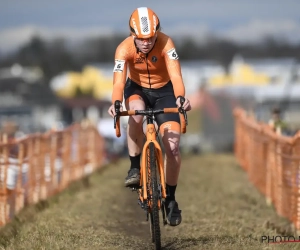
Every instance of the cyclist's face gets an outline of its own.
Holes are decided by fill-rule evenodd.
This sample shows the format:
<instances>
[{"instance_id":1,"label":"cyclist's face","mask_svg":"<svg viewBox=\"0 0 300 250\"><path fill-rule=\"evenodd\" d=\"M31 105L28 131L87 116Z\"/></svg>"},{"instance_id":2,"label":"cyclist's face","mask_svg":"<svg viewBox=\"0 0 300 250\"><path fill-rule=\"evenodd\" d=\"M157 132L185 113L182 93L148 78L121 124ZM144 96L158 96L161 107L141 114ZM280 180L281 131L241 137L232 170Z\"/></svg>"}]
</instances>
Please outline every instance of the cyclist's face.
<instances>
[{"instance_id":1,"label":"cyclist's face","mask_svg":"<svg viewBox=\"0 0 300 250\"><path fill-rule=\"evenodd\" d=\"M141 52L146 54L147 53L152 49L155 43L157 35L156 37L156 35L152 37L147 39L139 38L135 38L136 45Z\"/></svg>"}]
</instances>

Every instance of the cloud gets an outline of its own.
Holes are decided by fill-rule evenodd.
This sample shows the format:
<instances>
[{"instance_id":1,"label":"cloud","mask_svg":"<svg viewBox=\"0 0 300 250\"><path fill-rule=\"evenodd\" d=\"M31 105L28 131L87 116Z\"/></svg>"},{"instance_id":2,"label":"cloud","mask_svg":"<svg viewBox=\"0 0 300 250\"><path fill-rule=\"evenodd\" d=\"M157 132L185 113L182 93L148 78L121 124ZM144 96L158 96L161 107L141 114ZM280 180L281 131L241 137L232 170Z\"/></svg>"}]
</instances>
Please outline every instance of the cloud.
<instances>
[{"instance_id":1,"label":"cloud","mask_svg":"<svg viewBox=\"0 0 300 250\"><path fill-rule=\"evenodd\" d=\"M2 31L0 31L0 39L1 41L0 46L0 50L12 50L25 43L28 42L35 32L33 28L34 27L27 26L23 27L19 27L10 29L6 29Z\"/></svg>"},{"instance_id":2,"label":"cloud","mask_svg":"<svg viewBox=\"0 0 300 250\"><path fill-rule=\"evenodd\" d=\"M175 26L169 27L166 28L162 27L162 32L164 32L172 37L177 38L189 37L190 38L195 40L199 43L204 42L207 37L212 34L212 32L207 25L206 25L202 23L187 23L187 22Z\"/></svg>"},{"instance_id":3,"label":"cloud","mask_svg":"<svg viewBox=\"0 0 300 250\"><path fill-rule=\"evenodd\" d=\"M31 38L36 35L46 40L51 40L59 37L64 38L72 43L81 41L87 38L91 38L95 37L112 35L116 32L112 29L107 27L79 28L69 28L65 27L57 28L51 28L39 26L31 25L25 25L27 26L22 26L8 29L0 30L0 50L3 51L9 52L30 41ZM179 25L163 28L163 32L165 32L173 37L184 37L186 36L197 39L198 42L204 41L204 39L210 32L209 27L201 23L197 24L183 23Z\"/></svg>"},{"instance_id":4,"label":"cloud","mask_svg":"<svg viewBox=\"0 0 300 250\"><path fill-rule=\"evenodd\" d=\"M257 20L253 20L245 24L236 26L230 29L225 30L219 33L219 35L230 40L235 41L239 43L256 43L261 41L267 36L271 36L278 39L283 39L291 43L300 42L300 23L290 20L275 20L271 21Z\"/></svg>"},{"instance_id":5,"label":"cloud","mask_svg":"<svg viewBox=\"0 0 300 250\"><path fill-rule=\"evenodd\" d=\"M82 28L68 28L64 27L58 28L49 28L38 26L31 25L22 26L8 29L0 30L0 39L1 41L0 46L0 50L3 51L9 52L30 41L31 38L36 35L46 40L51 40L57 38L64 38L72 42L80 41L84 39L90 37L88 38L98 37L103 35L107 36L113 34L113 30L109 28L102 27Z\"/></svg>"},{"instance_id":6,"label":"cloud","mask_svg":"<svg viewBox=\"0 0 300 250\"><path fill-rule=\"evenodd\" d=\"M290 43L300 42L300 23L292 20L265 20L257 19L249 22L231 27L221 31L213 31L209 26L202 22L194 23L185 22L178 25L170 25L163 27L163 31L175 38L188 37L194 39L199 43L204 42L210 36L225 38L238 43L257 43L263 40L267 36L272 36L279 39L284 39ZM70 28L66 27L52 28L30 25L0 30L0 48L1 52L9 52L30 41L33 36L37 35L46 40L51 40L59 37L64 38L72 43L81 41L87 38L112 35L116 32L111 28L102 26L100 27L78 28Z\"/></svg>"}]
</instances>

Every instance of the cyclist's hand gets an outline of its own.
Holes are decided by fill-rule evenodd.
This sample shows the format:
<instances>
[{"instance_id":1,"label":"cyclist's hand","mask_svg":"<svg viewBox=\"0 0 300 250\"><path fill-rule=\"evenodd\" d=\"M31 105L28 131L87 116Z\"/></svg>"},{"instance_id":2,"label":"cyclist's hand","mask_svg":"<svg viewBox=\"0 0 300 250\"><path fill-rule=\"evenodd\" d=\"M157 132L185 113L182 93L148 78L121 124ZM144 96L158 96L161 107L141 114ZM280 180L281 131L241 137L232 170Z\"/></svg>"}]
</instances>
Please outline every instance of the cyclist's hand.
<instances>
[{"instance_id":1,"label":"cyclist's hand","mask_svg":"<svg viewBox=\"0 0 300 250\"><path fill-rule=\"evenodd\" d=\"M108 111L109 115L112 117L114 117L116 114L115 108L113 103L109 108ZM120 110L121 111L123 111L123 107L121 105Z\"/></svg>"},{"instance_id":2,"label":"cyclist's hand","mask_svg":"<svg viewBox=\"0 0 300 250\"><path fill-rule=\"evenodd\" d=\"M189 111L191 110L191 106L190 101L186 98L185 97L185 101L182 106L185 111ZM177 98L176 103L177 106L180 107L181 107L180 98Z\"/></svg>"}]
</instances>

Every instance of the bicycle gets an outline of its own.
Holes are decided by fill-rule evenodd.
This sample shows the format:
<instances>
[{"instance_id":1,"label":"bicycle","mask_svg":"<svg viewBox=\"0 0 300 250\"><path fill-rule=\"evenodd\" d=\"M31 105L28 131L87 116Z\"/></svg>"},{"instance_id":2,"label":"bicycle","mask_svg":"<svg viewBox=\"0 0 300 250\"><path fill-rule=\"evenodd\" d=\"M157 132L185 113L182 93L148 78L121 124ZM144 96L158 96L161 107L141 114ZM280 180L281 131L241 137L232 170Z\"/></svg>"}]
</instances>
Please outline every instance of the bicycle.
<instances>
[{"instance_id":1,"label":"bicycle","mask_svg":"<svg viewBox=\"0 0 300 250\"><path fill-rule=\"evenodd\" d=\"M156 131L154 122L155 120L155 115L165 113L180 113L181 133L186 133L186 126L188 125L186 112L182 107L185 100L184 97L180 97L181 108L168 108L153 110L155 109L148 108L145 110L136 110L120 111L121 104L120 101L116 101L114 105L115 105L116 114L114 118L114 126L117 138L121 136L120 125L120 116L142 115L147 116L147 124L145 138L146 140L142 149L140 175L140 185L131 186L132 191L137 191L138 195L138 203L146 212L146 221L149 221L149 215L150 217L150 231L152 242L157 250L161 248L161 238L159 220L159 209L162 213L163 223L164 227L167 224L165 202L166 194L166 190L164 168L163 154L157 131Z\"/></svg>"}]
</instances>

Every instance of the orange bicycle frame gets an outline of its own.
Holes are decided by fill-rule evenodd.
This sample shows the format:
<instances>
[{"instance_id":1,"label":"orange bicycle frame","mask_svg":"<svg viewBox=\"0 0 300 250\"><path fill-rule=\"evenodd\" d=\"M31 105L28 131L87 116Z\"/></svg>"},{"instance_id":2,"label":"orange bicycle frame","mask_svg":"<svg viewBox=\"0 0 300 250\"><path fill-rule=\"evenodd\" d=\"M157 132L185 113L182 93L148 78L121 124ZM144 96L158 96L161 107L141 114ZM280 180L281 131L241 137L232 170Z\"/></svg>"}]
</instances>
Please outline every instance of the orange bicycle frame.
<instances>
[{"instance_id":1,"label":"orange bicycle frame","mask_svg":"<svg viewBox=\"0 0 300 250\"><path fill-rule=\"evenodd\" d=\"M147 124L146 141L143 148L142 154L141 175L141 180L140 186L143 186L143 199L146 200L147 198L147 186L146 188L147 181L146 183L147 173L146 169L147 163L147 152L148 146L150 142L153 142L156 150L156 157L158 165L159 173L160 177L160 181L162 188L162 198L166 198L165 181L164 171L163 160L163 156L161 148L159 144L156 139L156 135L155 126L154 124Z\"/></svg>"},{"instance_id":2,"label":"orange bicycle frame","mask_svg":"<svg viewBox=\"0 0 300 250\"><path fill-rule=\"evenodd\" d=\"M166 198L165 176L164 171L164 164L162 151L161 147L156 138L156 134L155 125L152 123L148 123L146 129L146 141L143 147L142 155L141 170L141 175L140 184L143 188L143 193L139 195L144 199L142 200L147 200L147 168L146 170L147 162L147 150L151 142L154 143L155 149L156 158L157 160L161 186L162 190L162 198ZM179 108L165 108L161 111L164 113L179 113L180 117L181 129L181 133L186 133L186 122L183 113L179 112ZM126 116L139 115L136 110L129 110L127 111L123 111L118 114L120 116ZM120 119L117 119L115 124L116 134L117 138L121 136L120 125Z\"/></svg>"}]
</instances>

